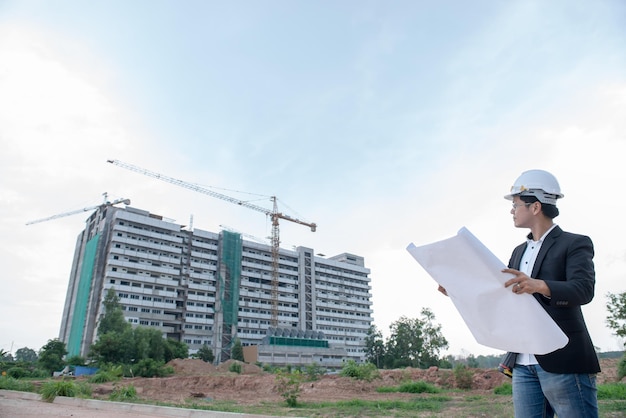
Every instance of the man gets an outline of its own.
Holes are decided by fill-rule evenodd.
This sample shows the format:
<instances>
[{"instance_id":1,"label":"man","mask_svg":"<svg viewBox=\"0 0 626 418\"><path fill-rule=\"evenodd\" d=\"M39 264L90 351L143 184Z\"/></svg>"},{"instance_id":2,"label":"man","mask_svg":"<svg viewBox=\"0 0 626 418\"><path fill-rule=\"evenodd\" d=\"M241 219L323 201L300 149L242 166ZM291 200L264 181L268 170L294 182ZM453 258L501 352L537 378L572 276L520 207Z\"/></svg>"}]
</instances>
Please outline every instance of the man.
<instances>
[{"instance_id":1,"label":"man","mask_svg":"<svg viewBox=\"0 0 626 418\"><path fill-rule=\"evenodd\" d=\"M515 227L531 229L527 241L514 249L507 269L502 270L515 276L504 284L517 294L531 293L568 337L569 341L566 346L548 354L518 353L515 363L512 378L515 415L519 417L553 417L555 412L561 418L582 417L580 418L598 417L597 394L595 375L601 369L581 311L581 306L590 302L594 297L595 276L593 260L594 251L591 239L585 236L565 232L552 221L559 213L555 202L564 196L555 177L548 172L541 170L529 170L520 175L505 198L513 202L512 214Z\"/></svg>"}]
</instances>

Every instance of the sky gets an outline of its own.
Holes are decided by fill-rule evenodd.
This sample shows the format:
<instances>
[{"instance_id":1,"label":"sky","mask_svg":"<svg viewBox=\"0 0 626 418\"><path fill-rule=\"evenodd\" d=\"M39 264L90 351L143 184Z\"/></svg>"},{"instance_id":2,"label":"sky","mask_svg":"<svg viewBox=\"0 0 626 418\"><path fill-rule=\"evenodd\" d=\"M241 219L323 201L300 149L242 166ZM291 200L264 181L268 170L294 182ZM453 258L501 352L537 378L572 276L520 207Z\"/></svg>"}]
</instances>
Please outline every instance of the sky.
<instances>
[{"instance_id":1,"label":"sky","mask_svg":"<svg viewBox=\"0 0 626 418\"><path fill-rule=\"evenodd\" d=\"M223 226L263 240L271 234L271 224L264 214L108 164L107 159L116 159L271 209L270 196L277 196L279 211L318 225L317 231L285 220L280 225L281 247L307 246L328 257L345 252L363 256L371 274L374 325L387 337L390 325L402 317L418 318L423 307L431 310L450 346L443 355L488 355L502 352L476 343L450 299L437 292L437 284L406 251L407 244L422 245L448 238L465 226L506 264L514 247L524 241L528 231L514 228L509 201L502 198L523 170L546 169L557 177L565 196L558 205L562 214L554 220L565 230L590 236L595 246L596 287L594 300L582 309L594 343L602 351L622 350L623 344L606 325L606 294L626 292L626 225L619 215L626 205L622 187L626 182L626 5L622 0L400 1L156 1L0 0L0 349L13 352L25 346L36 350L58 336L76 240L91 210L27 226L31 221L127 197L133 206L195 228L218 232Z\"/></svg>"}]
</instances>

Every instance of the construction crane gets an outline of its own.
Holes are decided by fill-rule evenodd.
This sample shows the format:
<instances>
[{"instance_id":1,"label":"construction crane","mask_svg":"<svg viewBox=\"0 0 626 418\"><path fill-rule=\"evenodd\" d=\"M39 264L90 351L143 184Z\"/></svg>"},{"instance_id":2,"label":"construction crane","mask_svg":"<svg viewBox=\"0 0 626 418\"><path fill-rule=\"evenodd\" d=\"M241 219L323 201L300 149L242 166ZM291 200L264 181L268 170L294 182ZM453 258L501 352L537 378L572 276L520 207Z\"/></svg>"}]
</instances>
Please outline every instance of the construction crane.
<instances>
[{"instance_id":1,"label":"construction crane","mask_svg":"<svg viewBox=\"0 0 626 418\"><path fill-rule=\"evenodd\" d=\"M271 218L272 223L271 240L272 273L271 280L271 300L272 304L271 317L271 323L273 327L277 327L278 323L278 295L279 273L279 249L280 245L279 230L279 219L281 219L307 226L315 233L317 227L316 223L310 223L287 215L278 211L276 195L269 197L273 204L272 210L219 193L196 184L191 183L164 175L130 164L113 159L107 160L107 162L120 167L179 186L223 200L244 207L263 213Z\"/></svg>"},{"instance_id":2,"label":"construction crane","mask_svg":"<svg viewBox=\"0 0 626 418\"><path fill-rule=\"evenodd\" d=\"M61 213L44 218L28 222L25 224L28 225L43 222L55 219L89 211L96 209L102 206L111 206L116 205L122 203L126 205L130 205L130 200L123 198L117 199L110 203L107 198L107 192L103 193L104 198L104 202L102 204L88 207L72 211Z\"/></svg>"}]
</instances>

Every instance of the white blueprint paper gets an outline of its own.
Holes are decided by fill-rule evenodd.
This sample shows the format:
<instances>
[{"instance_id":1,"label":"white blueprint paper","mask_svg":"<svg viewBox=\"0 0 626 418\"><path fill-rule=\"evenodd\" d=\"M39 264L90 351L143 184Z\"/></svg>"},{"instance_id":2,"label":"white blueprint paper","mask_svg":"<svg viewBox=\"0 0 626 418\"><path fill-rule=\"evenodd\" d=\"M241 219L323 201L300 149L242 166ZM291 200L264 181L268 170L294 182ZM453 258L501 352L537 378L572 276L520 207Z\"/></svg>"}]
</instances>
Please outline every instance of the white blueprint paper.
<instances>
[{"instance_id":1,"label":"white blueprint paper","mask_svg":"<svg viewBox=\"0 0 626 418\"><path fill-rule=\"evenodd\" d=\"M512 275L501 272L506 266L463 226L455 237L418 247L412 243L406 248L409 252L437 283L444 287L455 306L478 343L492 348L519 353L546 354L563 347L567 344L568 338L531 294L514 294L510 287L505 289L504 284Z\"/></svg>"}]
</instances>

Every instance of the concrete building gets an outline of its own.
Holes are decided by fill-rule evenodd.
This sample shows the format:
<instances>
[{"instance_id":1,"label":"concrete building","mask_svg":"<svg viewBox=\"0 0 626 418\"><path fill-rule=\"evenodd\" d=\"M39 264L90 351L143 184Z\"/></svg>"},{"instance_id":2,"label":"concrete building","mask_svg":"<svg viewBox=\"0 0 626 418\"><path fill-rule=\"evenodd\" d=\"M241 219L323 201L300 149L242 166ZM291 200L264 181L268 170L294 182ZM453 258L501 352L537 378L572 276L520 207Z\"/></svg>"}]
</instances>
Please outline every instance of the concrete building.
<instances>
[{"instance_id":1,"label":"concrete building","mask_svg":"<svg viewBox=\"0 0 626 418\"><path fill-rule=\"evenodd\" d=\"M96 338L98 320L103 313L102 302L108 289L113 287L119 297L126 319L133 325L157 328L167 337L187 343L192 354L205 344L211 347L219 362L230 358L230 348L235 338L240 339L244 347L259 345L260 361L277 356L267 354L281 351L274 343L279 340L270 338L280 329L281 335L291 334L305 338L323 336L328 345L305 350L311 358L327 359L334 364L341 355L361 363L364 359L364 339L372 321L370 273L362 257L346 253L327 258L316 256L312 248L298 247L294 250L280 249L277 327L271 327L272 311L272 252L269 245L243 240L240 234L227 231L216 233L197 229L191 230L143 210L102 205L87 219L85 230L78 235L59 337L65 342L70 355L86 356L90 346ZM294 348L289 348L292 357Z\"/></svg>"}]
</instances>

